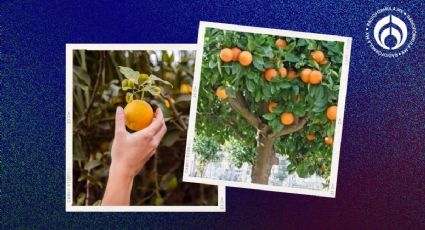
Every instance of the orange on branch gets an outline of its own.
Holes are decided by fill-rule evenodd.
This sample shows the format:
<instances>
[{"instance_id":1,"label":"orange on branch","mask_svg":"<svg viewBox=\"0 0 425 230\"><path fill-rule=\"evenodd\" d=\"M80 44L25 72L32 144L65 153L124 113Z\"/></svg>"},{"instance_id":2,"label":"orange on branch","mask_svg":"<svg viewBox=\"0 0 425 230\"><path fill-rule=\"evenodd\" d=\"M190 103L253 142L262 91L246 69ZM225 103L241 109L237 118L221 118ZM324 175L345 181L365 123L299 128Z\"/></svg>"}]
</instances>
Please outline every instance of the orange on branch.
<instances>
[{"instance_id":1,"label":"orange on branch","mask_svg":"<svg viewBox=\"0 0 425 230\"><path fill-rule=\"evenodd\" d=\"M287 69L284 67L280 67L278 71L281 78L285 78L287 75Z\"/></svg>"},{"instance_id":2,"label":"orange on branch","mask_svg":"<svg viewBox=\"0 0 425 230\"><path fill-rule=\"evenodd\" d=\"M315 139L315 135L312 133L310 133L306 135L306 139L309 141L313 141Z\"/></svg>"},{"instance_id":3,"label":"orange on branch","mask_svg":"<svg viewBox=\"0 0 425 230\"><path fill-rule=\"evenodd\" d=\"M318 62L319 65L323 65L328 63L329 62L325 59L321 60L323 61Z\"/></svg>"},{"instance_id":4,"label":"orange on branch","mask_svg":"<svg viewBox=\"0 0 425 230\"><path fill-rule=\"evenodd\" d=\"M312 84L317 85L315 84L320 84L322 79L322 73L320 71L314 70L312 71L311 72L309 76L309 82Z\"/></svg>"},{"instance_id":5,"label":"orange on branch","mask_svg":"<svg viewBox=\"0 0 425 230\"><path fill-rule=\"evenodd\" d=\"M290 125L294 123L294 120L295 118L293 114L288 112L284 112L286 113L282 113L280 119L282 124L285 125Z\"/></svg>"},{"instance_id":6,"label":"orange on branch","mask_svg":"<svg viewBox=\"0 0 425 230\"><path fill-rule=\"evenodd\" d=\"M329 120L334 121L336 120L337 112L337 106L333 105L329 107L328 108L326 112L326 115Z\"/></svg>"},{"instance_id":7,"label":"orange on branch","mask_svg":"<svg viewBox=\"0 0 425 230\"><path fill-rule=\"evenodd\" d=\"M231 49L233 57L232 56L232 61L237 61L239 58L239 54L240 56L241 50L239 48L235 47Z\"/></svg>"},{"instance_id":8,"label":"orange on branch","mask_svg":"<svg viewBox=\"0 0 425 230\"><path fill-rule=\"evenodd\" d=\"M184 83L180 85L180 93L185 94L191 94L192 90L192 86L190 84Z\"/></svg>"},{"instance_id":9,"label":"orange on branch","mask_svg":"<svg viewBox=\"0 0 425 230\"><path fill-rule=\"evenodd\" d=\"M289 70L287 75L289 79L294 80L296 78L297 72L294 70Z\"/></svg>"},{"instance_id":10,"label":"orange on branch","mask_svg":"<svg viewBox=\"0 0 425 230\"><path fill-rule=\"evenodd\" d=\"M224 87L221 86L217 88L216 92L216 96L221 100L223 100L227 98L228 96L228 95L225 90Z\"/></svg>"},{"instance_id":11,"label":"orange on branch","mask_svg":"<svg viewBox=\"0 0 425 230\"><path fill-rule=\"evenodd\" d=\"M233 53L231 49L227 48L225 48L221 50L219 55L221 60L224 62L228 62L232 61L233 57Z\"/></svg>"},{"instance_id":12,"label":"orange on branch","mask_svg":"<svg viewBox=\"0 0 425 230\"><path fill-rule=\"evenodd\" d=\"M277 109L278 103L270 101L268 104L268 111L271 113L276 107Z\"/></svg>"},{"instance_id":13,"label":"orange on branch","mask_svg":"<svg viewBox=\"0 0 425 230\"><path fill-rule=\"evenodd\" d=\"M279 74L278 73L275 69L266 69L266 71L264 73L264 78L268 81L270 81Z\"/></svg>"},{"instance_id":14,"label":"orange on branch","mask_svg":"<svg viewBox=\"0 0 425 230\"><path fill-rule=\"evenodd\" d=\"M304 68L301 72L300 76L302 81L307 84L310 82L310 75L312 71L311 69L307 68L305 70Z\"/></svg>"},{"instance_id":15,"label":"orange on branch","mask_svg":"<svg viewBox=\"0 0 425 230\"><path fill-rule=\"evenodd\" d=\"M125 122L127 127L132 130L137 131L141 130L145 128L151 124L153 119L154 114L152 108L146 101L142 100L133 100L133 101L126 105L124 109L125 117L126 117Z\"/></svg>"},{"instance_id":16,"label":"orange on branch","mask_svg":"<svg viewBox=\"0 0 425 230\"><path fill-rule=\"evenodd\" d=\"M248 66L252 63L253 59L251 52L247 51L244 51L240 53L239 58L239 63L243 66Z\"/></svg>"},{"instance_id":17,"label":"orange on branch","mask_svg":"<svg viewBox=\"0 0 425 230\"><path fill-rule=\"evenodd\" d=\"M325 143L328 145L333 145L333 137L329 136L327 137L325 137Z\"/></svg>"},{"instance_id":18,"label":"orange on branch","mask_svg":"<svg viewBox=\"0 0 425 230\"><path fill-rule=\"evenodd\" d=\"M287 47L287 42L284 40L279 38L279 39L276 40L275 45L280 48L284 48L283 49Z\"/></svg>"},{"instance_id":19,"label":"orange on branch","mask_svg":"<svg viewBox=\"0 0 425 230\"><path fill-rule=\"evenodd\" d=\"M310 54L312 59L319 63L320 62L322 62L325 58L325 56L323 52L319 50L315 50L317 51L310 52L312 53Z\"/></svg>"}]
</instances>

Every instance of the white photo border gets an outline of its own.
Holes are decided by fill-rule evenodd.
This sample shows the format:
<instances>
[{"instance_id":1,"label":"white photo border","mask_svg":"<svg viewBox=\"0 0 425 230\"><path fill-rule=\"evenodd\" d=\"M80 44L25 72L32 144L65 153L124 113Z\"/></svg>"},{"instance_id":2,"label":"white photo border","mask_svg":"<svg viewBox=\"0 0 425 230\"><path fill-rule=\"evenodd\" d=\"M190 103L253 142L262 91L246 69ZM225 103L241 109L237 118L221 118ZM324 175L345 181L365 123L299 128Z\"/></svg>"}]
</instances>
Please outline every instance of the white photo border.
<instances>
[{"instance_id":1,"label":"white photo border","mask_svg":"<svg viewBox=\"0 0 425 230\"><path fill-rule=\"evenodd\" d=\"M73 140L72 136L73 118L73 50L163 50L176 51L181 50L196 51L197 47L196 44L66 44L66 136L66 185L65 206L66 212L226 212L226 207L225 186L218 186L218 202L217 206L78 206L72 205L72 195L73 191L72 187L73 179L72 171L73 163Z\"/></svg>"},{"instance_id":2,"label":"white photo border","mask_svg":"<svg viewBox=\"0 0 425 230\"><path fill-rule=\"evenodd\" d=\"M233 187L253 189L278 192L282 192L335 198L340 151L345 105L349 68L352 38L340 36L285 30L243 26L230 24L207 22L201 21L199 27L195 69L192 95L186 148L185 163L183 177L183 181L190 182L219 185ZM344 42L344 47L339 95L338 98L337 119L336 123L332 159L330 181L329 186L327 190L316 190L300 188L282 187L244 182L240 182L226 181L215 179L196 177L190 176L190 172L193 166L191 164L193 144L197 112L198 96L200 81L204 41L204 37L206 28L213 28L233 31L271 35L300 38L329 41L335 41Z\"/></svg>"}]
</instances>

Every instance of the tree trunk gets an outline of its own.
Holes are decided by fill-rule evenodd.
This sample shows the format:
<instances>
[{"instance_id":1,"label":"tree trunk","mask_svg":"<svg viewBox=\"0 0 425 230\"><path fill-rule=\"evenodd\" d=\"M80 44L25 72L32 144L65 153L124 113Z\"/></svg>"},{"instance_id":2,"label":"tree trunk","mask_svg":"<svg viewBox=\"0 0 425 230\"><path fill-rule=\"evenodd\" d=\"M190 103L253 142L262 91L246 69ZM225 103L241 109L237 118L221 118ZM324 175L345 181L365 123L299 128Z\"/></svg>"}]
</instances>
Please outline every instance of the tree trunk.
<instances>
[{"instance_id":1,"label":"tree trunk","mask_svg":"<svg viewBox=\"0 0 425 230\"><path fill-rule=\"evenodd\" d=\"M275 141L275 137L259 132L257 134L257 138L256 159L253 168L251 176L251 180L253 183L264 184L268 184L269 177L271 172L271 169L273 165L278 163L278 159L274 153L273 146Z\"/></svg>"}]
</instances>

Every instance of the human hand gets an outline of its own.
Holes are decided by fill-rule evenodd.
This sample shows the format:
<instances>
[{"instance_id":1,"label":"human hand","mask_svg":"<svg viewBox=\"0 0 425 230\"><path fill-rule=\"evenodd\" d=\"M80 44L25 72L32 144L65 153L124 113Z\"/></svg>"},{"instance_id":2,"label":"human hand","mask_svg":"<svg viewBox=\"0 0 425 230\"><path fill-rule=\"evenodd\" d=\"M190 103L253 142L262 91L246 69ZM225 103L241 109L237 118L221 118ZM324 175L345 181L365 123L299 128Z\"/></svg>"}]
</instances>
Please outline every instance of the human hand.
<instances>
[{"instance_id":1,"label":"human hand","mask_svg":"<svg viewBox=\"0 0 425 230\"><path fill-rule=\"evenodd\" d=\"M125 114L122 108L118 107L116 112L115 127L115 137L112 145L111 154L112 160L110 170L110 174L117 174L132 179L142 169L145 164L155 152L162 138L165 134L167 130L163 116L162 111L158 108L155 113L155 117L153 121L149 126L142 130L132 133L127 132L125 125Z\"/></svg>"}]
</instances>

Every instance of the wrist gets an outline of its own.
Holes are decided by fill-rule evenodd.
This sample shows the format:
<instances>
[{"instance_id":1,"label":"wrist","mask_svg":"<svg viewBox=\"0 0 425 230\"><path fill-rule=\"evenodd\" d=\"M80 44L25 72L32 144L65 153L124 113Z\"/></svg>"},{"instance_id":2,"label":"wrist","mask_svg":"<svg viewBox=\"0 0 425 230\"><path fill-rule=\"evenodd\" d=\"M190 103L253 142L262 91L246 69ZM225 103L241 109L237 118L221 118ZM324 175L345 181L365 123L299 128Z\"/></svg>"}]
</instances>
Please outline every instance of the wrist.
<instances>
[{"instance_id":1,"label":"wrist","mask_svg":"<svg viewBox=\"0 0 425 230\"><path fill-rule=\"evenodd\" d=\"M113 176L114 177L119 178L126 181L130 180L132 181L134 177L134 175L127 169L118 164L116 164L113 162L112 161L109 171L109 177Z\"/></svg>"}]
</instances>

